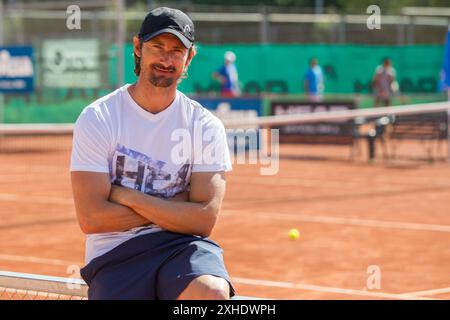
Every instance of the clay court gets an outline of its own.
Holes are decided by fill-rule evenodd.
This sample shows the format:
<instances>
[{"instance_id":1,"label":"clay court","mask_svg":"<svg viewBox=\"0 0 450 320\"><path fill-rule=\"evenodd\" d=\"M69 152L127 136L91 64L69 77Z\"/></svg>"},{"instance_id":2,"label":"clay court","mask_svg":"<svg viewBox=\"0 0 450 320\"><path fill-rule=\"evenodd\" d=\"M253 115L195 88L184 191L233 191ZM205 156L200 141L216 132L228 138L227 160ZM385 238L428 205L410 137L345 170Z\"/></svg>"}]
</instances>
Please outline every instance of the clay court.
<instances>
[{"instance_id":1,"label":"clay court","mask_svg":"<svg viewBox=\"0 0 450 320\"><path fill-rule=\"evenodd\" d=\"M349 160L349 147L333 146L282 145L279 172L274 176L263 176L259 174L260 165L236 165L228 177L227 193L220 218L212 237L224 247L225 260L239 295L281 299L450 299L450 249L450 217L448 207L450 196L450 165L442 159L434 162L401 159L394 161L378 160L369 164L364 153L357 159ZM71 196L68 167L69 161L70 137L57 142L58 150L41 150L42 143L34 150L23 152L11 149L0 154L1 167L0 172L0 270L68 277L84 262L84 236L79 229ZM417 143L405 144L399 147L399 154L409 155L415 151L420 156L424 149ZM379 270L380 288L366 288L372 268ZM287 236L290 228L297 228L301 233L299 240L292 240Z\"/></svg>"}]
</instances>

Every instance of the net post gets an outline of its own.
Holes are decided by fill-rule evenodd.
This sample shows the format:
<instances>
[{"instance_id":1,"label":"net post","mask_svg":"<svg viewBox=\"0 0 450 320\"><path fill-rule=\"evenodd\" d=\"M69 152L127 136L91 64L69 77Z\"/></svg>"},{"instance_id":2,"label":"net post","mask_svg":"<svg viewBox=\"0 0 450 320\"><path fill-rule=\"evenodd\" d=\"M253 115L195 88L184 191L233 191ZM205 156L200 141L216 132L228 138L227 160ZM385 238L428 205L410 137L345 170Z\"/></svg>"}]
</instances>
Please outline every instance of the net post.
<instances>
[{"instance_id":1,"label":"net post","mask_svg":"<svg viewBox=\"0 0 450 320\"><path fill-rule=\"evenodd\" d=\"M125 0L116 0L116 5L117 27L117 37L116 41L117 51L117 76L118 86L123 86L125 82L124 67L124 60L125 38L126 28L125 5Z\"/></svg>"},{"instance_id":2,"label":"net post","mask_svg":"<svg viewBox=\"0 0 450 320\"><path fill-rule=\"evenodd\" d=\"M369 162L372 163L375 159L375 143L376 137L375 133L371 132L370 131L367 137L369 153Z\"/></svg>"},{"instance_id":3,"label":"net post","mask_svg":"<svg viewBox=\"0 0 450 320\"><path fill-rule=\"evenodd\" d=\"M450 164L450 127L449 129L450 121L450 106L449 106L446 111L447 111L447 163ZM449 102L450 104L450 101Z\"/></svg>"},{"instance_id":4,"label":"net post","mask_svg":"<svg viewBox=\"0 0 450 320\"><path fill-rule=\"evenodd\" d=\"M272 140L271 142L271 125L269 124L265 124L261 126L260 129L262 129L265 135L264 139L260 139L260 145L259 147L263 155L271 156L272 152L271 147ZM262 137L261 134L260 137Z\"/></svg>"}]
</instances>

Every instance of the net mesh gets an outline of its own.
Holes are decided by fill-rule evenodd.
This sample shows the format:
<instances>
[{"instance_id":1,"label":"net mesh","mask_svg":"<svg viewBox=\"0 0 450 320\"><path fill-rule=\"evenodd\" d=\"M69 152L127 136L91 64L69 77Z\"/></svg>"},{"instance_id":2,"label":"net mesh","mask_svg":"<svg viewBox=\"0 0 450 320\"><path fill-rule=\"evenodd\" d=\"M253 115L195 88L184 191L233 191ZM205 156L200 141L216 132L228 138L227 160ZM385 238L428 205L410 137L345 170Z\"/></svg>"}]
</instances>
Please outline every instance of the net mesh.
<instances>
[{"instance_id":1,"label":"net mesh","mask_svg":"<svg viewBox=\"0 0 450 320\"><path fill-rule=\"evenodd\" d=\"M70 151L72 138L72 125L60 125L44 124L42 125L2 125L0 128L0 154L10 154L52 152L66 152Z\"/></svg>"},{"instance_id":2,"label":"net mesh","mask_svg":"<svg viewBox=\"0 0 450 320\"><path fill-rule=\"evenodd\" d=\"M0 300L87 300L87 298L83 296L73 295L69 295L57 294L48 292L40 291L29 290L19 289L12 288L0 287Z\"/></svg>"},{"instance_id":3,"label":"net mesh","mask_svg":"<svg viewBox=\"0 0 450 320\"><path fill-rule=\"evenodd\" d=\"M242 119L224 119L225 126L230 130L235 130L253 128L266 128L279 129L279 136L280 142L324 145L356 145L361 138L366 138L372 131L380 138L395 149L401 140L414 141L417 146L419 140L434 142L447 140L448 134L448 109L450 105L446 102L383 108L354 110L332 110L327 112L313 111L299 114L295 112L297 105L293 102L284 106L295 109L279 116L270 116L252 120ZM51 159L51 163L66 162L69 157L72 144L73 125L63 124L31 124L29 125L0 125L0 156L21 157L38 157L44 163L48 163L47 159ZM40 160L33 159L32 163L37 164ZM235 132L231 131L229 135L233 136Z\"/></svg>"},{"instance_id":4,"label":"net mesh","mask_svg":"<svg viewBox=\"0 0 450 320\"><path fill-rule=\"evenodd\" d=\"M81 279L53 277L40 275L20 273L0 271L0 300L87 300L87 286Z\"/></svg>"},{"instance_id":5,"label":"net mesh","mask_svg":"<svg viewBox=\"0 0 450 320\"><path fill-rule=\"evenodd\" d=\"M28 135L26 136L4 136L0 137L0 153L5 154L35 153L47 153L70 152L71 144L72 135Z\"/></svg>"},{"instance_id":6,"label":"net mesh","mask_svg":"<svg viewBox=\"0 0 450 320\"><path fill-rule=\"evenodd\" d=\"M55 277L50 277L41 275L20 273L0 271L0 300L87 300L87 285L80 279L63 278ZM261 298L246 296L234 296L232 300L260 300Z\"/></svg>"}]
</instances>

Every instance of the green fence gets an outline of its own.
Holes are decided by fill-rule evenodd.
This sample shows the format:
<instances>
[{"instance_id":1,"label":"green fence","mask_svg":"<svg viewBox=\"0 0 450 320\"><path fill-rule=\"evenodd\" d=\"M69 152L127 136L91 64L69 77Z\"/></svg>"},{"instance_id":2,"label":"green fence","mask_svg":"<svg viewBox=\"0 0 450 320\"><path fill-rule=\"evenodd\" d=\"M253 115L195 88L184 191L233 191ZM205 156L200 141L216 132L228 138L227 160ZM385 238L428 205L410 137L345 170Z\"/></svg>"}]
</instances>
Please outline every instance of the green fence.
<instances>
[{"instance_id":1,"label":"green fence","mask_svg":"<svg viewBox=\"0 0 450 320\"><path fill-rule=\"evenodd\" d=\"M262 92L301 94L303 77L311 57L317 57L325 73L325 95L352 95L357 94L359 107L371 107L370 83L374 70L383 57L390 57L397 72L401 90L405 97L395 99L394 104L429 102L444 99L443 95L438 95L439 72L442 64L443 46L436 45L426 46L407 46L401 47L389 46L337 45L303 45L299 44L287 45L272 44L268 45L243 45L236 44L219 46L198 44L198 52L191 65L188 78L180 84L180 91L191 94L208 94L219 91L218 84L211 77L212 72L218 69L223 62L223 54L229 49L237 54L237 65L243 90L250 94ZM117 87L115 48L111 46L108 54L101 59L108 59L108 68L104 69L108 74L102 78L104 82L101 87L95 90L77 89L48 89L39 86L36 94L25 97L7 97L4 113L4 121L9 123L18 122L73 122L81 110L92 101ZM134 82L136 78L133 72L134 66L131 43L125 47L125 79L127 83ZM39 65L35 68L40 71Z\"/></svg>"},{"instance_id":2,"label":"green fence","mask_svg":"<svg viewBox=\"0 0 450 320\"><path fill-rule=\"evenodd\" d=\"M238 68L241 84L244 91L251 93L256 91L294 94L303 92L303 76L308 67L310 57L317 57L325 73L325 93L370 93L370 81L376 67L384 57L390 57L397 72L401 90L405 93L434 93L438 91L439 74L442 64L444 47L439 45L423 46L405 46L401 47L391 46L335 45L278 45L274 44L266 45L205 45L199 44L197 55L194 59L189 70L189 76L180 86L181 90L190 93L204 93L218 90L218 85L211 77L211 73L219 68L223 62L223 56L226 50L234 51L237 56L236 64ZM126 48L126 82L132 82L136 79L133 72L132 47L130 43ZM113 72L111 82L117 78Z\"/></svg>"},{"instance_id":3,"label":"green fence","mask_svg":"<svg viewBox=\"0 0 450 320\"><path fill-rule=\"evenodd\" d=\"M434 93L438 91L439 72L443 61L443 46L413 46L407 47L343 45L271 45L242 45L222 46L200 45L197 57L193 60L188 77L181 86L186 92L204 92L212 90L216 87L211 77L211 73L219 67L223 60L223 55L226 50L233 50L237 56L236 64L238 68L243 90L249 92L253 92L257 89L267 92L284 92L292 94L303 92L303 76L308 66L308 62L311 57L317 57L325 73L325 93L370 93L370 81L376 67L384 57L390 57L397 71L399 83L402 91L406 93Z\"/></svg>"}]
</instances>

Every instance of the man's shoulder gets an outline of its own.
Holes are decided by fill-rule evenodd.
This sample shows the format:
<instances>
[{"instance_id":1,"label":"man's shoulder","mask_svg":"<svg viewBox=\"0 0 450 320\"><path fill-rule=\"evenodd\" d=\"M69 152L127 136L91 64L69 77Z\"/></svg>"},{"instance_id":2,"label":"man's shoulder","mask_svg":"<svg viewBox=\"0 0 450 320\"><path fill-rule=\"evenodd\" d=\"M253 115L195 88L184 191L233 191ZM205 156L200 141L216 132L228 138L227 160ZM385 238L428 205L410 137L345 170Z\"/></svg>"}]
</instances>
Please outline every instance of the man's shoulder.
<instances>
[{"instance_id":1,"label":"man's shoulder","mask_svg":"<svg viewBox=\"0 0 450 320\"><path fill-rule=\"evenodd\" d=\"M94 101L83 109L81 113L79 118L105 120L109 116L114 113L113 109L117 108L119 104L118 101L120 98L123 91L123 86L106 95L101 97Z\"/></svg>"},{"instance_id":2,"label":"man's shoulder","mask_svg":"<svg viewBox=\"0 0 450 320\"><path fill-rule=\"evenodd\" d=\"M221 120L209 110L203 106L197 101L193 99L186 96L185 94L181 93L181 98L185 105L188 109L189 114L192 116L194 121L199 121L205 124L207 123L216 125L223 126L223 124Z\"/></svg>"}]
</instances>

